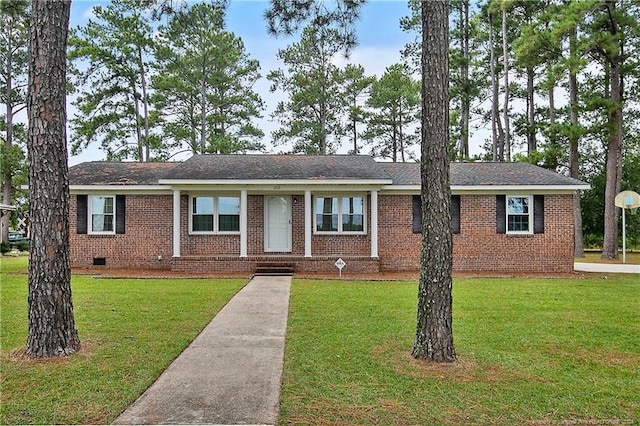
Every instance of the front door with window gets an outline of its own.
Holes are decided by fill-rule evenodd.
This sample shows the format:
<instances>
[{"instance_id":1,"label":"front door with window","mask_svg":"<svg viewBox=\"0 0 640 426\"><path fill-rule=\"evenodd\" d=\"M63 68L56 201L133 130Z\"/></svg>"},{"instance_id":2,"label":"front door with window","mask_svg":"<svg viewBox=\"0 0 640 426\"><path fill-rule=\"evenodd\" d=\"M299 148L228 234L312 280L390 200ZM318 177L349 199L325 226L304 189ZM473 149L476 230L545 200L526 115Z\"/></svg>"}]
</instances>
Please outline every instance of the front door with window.
<instances>
[{"instance_id":1,"label":"front door with window","mask_svg":"<svg viewBox=\"0 0 640 426\"><path fill-rule=\"evenodd\" d=\"M292 248L291 235L292 235L291 206L291 197L285 196L265 196L265 252L291 252Z\"/></svg>"}]
</instances>

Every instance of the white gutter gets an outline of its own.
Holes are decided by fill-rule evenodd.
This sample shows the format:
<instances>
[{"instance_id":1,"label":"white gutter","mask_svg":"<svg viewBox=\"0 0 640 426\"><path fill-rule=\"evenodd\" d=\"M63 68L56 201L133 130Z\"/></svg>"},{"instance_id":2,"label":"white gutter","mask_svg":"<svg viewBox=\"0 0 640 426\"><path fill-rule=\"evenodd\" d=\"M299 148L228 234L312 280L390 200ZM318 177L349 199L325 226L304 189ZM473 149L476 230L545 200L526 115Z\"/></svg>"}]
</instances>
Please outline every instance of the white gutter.
<instances>
[{"instance_id":1,"label":"white gutter","mask_svg":"<svg viewBox=\"0 0 640 426\"><path fill-rule=\"evenodd\" d=\"M588 183L583 185L477 185L471 186L455 185L451 186L451 192L456 193L489 193L512 192L530 192L553 193L573 192L579 190L588 190L592 188ZM381 189L386 192L414 192L419 193L421 189L421 185L384 185Z\"/></svg>"},{"instance_id":2,"label":"white gutter","mask_svg":"<svg viewBox=\"0 0 640 426\"><path fill-rule=\"evenodd\" d=\"M170 193L172 192L170 187L163 185L134 185L112 184L107 185L70 185L69 189L71 193L109 192L120 192L124 191L129 192L165 192Z\"/></svg>"},{"instance_id":3,"label":"white gutter","mask_svg":"<svg viewBox=\"0 0 640 426\"><path fill-rule=\"evenodd\" d=\"M392 185L393 181L389 179L385 180L332 179L326 179L290 180L286 179L250 180L221 179L217 180L197 180L175 179L161 179L157 182L161 185L172 185L181 187L195 185L207 185L205 186L218 185L261 186L306 186L337 185Z\"/></svg>"}]
</instances>

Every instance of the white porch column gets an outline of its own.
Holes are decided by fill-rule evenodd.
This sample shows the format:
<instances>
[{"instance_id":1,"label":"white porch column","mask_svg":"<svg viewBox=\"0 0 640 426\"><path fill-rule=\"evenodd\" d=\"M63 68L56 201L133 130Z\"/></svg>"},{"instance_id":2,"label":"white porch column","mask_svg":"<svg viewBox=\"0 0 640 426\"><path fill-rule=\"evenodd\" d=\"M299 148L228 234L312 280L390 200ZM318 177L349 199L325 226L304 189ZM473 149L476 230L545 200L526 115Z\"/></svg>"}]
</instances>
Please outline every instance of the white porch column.
<instances>
[{"instance_id":1,"label":"white porch column","mask_svg":"<svg viewBox=\"0 0 640 426\"><path fill-rule=\"evenodd\" d=\"M173 189L173 257L180 257L180 190Z\"/></svg>"},{"instance_id":2,"label":"white porch column","mask_svg":"<svg viewBox=\"0 0 640 426\"><path fill-rule=\"evenodd\" d=\"M371 230L371 258L378 258L378 191L371 190L371 222L370 226Z\"/></svg>"},{"instance_id":3,"label":"white porch column","mask_svg":"<svg viewBox=\"0 0 640 426\"><path fill-rule=\"evenodd\" d=\"M306 190L304 196L304 224L305 246L305 257L312 257L312 250L311 246L312 234L312 229L313 223L312 216L313 212L312 207L312 202L311 191Z\"/></svg>"},{"instance_id":4,"label":"white porch column","mask_svg":"<svg viewBox=\"0 0 640 426\"><path fill-rule=\"evenodd\" d=\"M247 257L248 226L247 215L248 209L247 202L248 198L246 189L241 191L240 208L240 257Z\"/></svg>"}]
</instances>

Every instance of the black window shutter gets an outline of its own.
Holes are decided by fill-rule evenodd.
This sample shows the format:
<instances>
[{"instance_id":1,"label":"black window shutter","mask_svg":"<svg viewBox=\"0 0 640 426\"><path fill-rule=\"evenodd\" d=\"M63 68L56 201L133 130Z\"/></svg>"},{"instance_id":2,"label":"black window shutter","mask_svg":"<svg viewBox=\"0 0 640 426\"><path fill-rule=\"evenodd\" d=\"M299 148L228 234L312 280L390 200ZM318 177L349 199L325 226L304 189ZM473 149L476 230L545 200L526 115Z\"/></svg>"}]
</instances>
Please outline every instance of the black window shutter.
<instances>
[{"instance_id":1,"label":"black window shutter","mask_svg":"<svg viewBox=\"0 0 640 426\"><path fill-rule=\"evenodd\" d=\"M413 233L422 233L422 212L421 195L414 195L413 198L412 208L413 212Z\"/></svg>"},{"instance_id":2,"label":"black window shutter","mask_svg":"<svg viewBox=\"0 0 640 426\"><path fill-rule=\"evenodd\" d=\"M534 234L544 234L544 195L534 195L534 212L533 210L534 218Z\"/></svg>"},{"instance_id":3,"label":"black window shutter","mask_svg":"<svg viewBox=\"0 0 640 426\"><path fill-rule=\"evenodd\" d=\"M76 231L77 234L87 234L87 206L88 198L86 194L76 195L76 208L77 212Z\"/></svg>"},{"instance_id":4,"label":"black window shutter","mask_svg":"<svg viewBox=\"0 0 640 426\"><path fill-rule=\"evenodd\" d=\"M506 195L496 195L496 232L499 234L506 234Z\"/></svg>"},{"instance_id":5,"label":"black window shutter","mask_svg":"<svg viewBox=\"0 0 640 426\"><path fill-rule=\"evenodd\" d=\"M451 195L451 204L452 226L452 232L455 234L460 234L461 230L460 206L460 195Z\"/></svg>"},{"instance_id":6,"label":"black window shutter","mask_svg":"<svg viewBox=\"0 0 640 426\"><path fill-rule=\"evenodd\" d=\"M125 215L126 195L116 195L116 234L125 234L125 219L126 213Z\"/></svg>"}]
</instances>

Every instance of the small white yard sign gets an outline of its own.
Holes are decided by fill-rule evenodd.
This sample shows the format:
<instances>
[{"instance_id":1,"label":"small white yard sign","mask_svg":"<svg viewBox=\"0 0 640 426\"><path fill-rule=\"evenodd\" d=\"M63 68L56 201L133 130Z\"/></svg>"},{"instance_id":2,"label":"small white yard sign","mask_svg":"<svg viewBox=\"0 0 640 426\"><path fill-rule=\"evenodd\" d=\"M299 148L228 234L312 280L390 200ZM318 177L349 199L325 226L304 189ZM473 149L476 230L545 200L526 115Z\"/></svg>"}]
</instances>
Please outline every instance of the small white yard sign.
<instances>
[{"instance_id":1,"label":"small white yard sign","mask_svg":"<svg viewBox=\"0 0 640 426\"><path fill-rule=\"evenodd\" d=\"M335 262L335 266L339 269L340 276L341 278L341 274L342 270L346 265L345 261L341 258L340 258Z\"/></svg>"}]
</instances>

